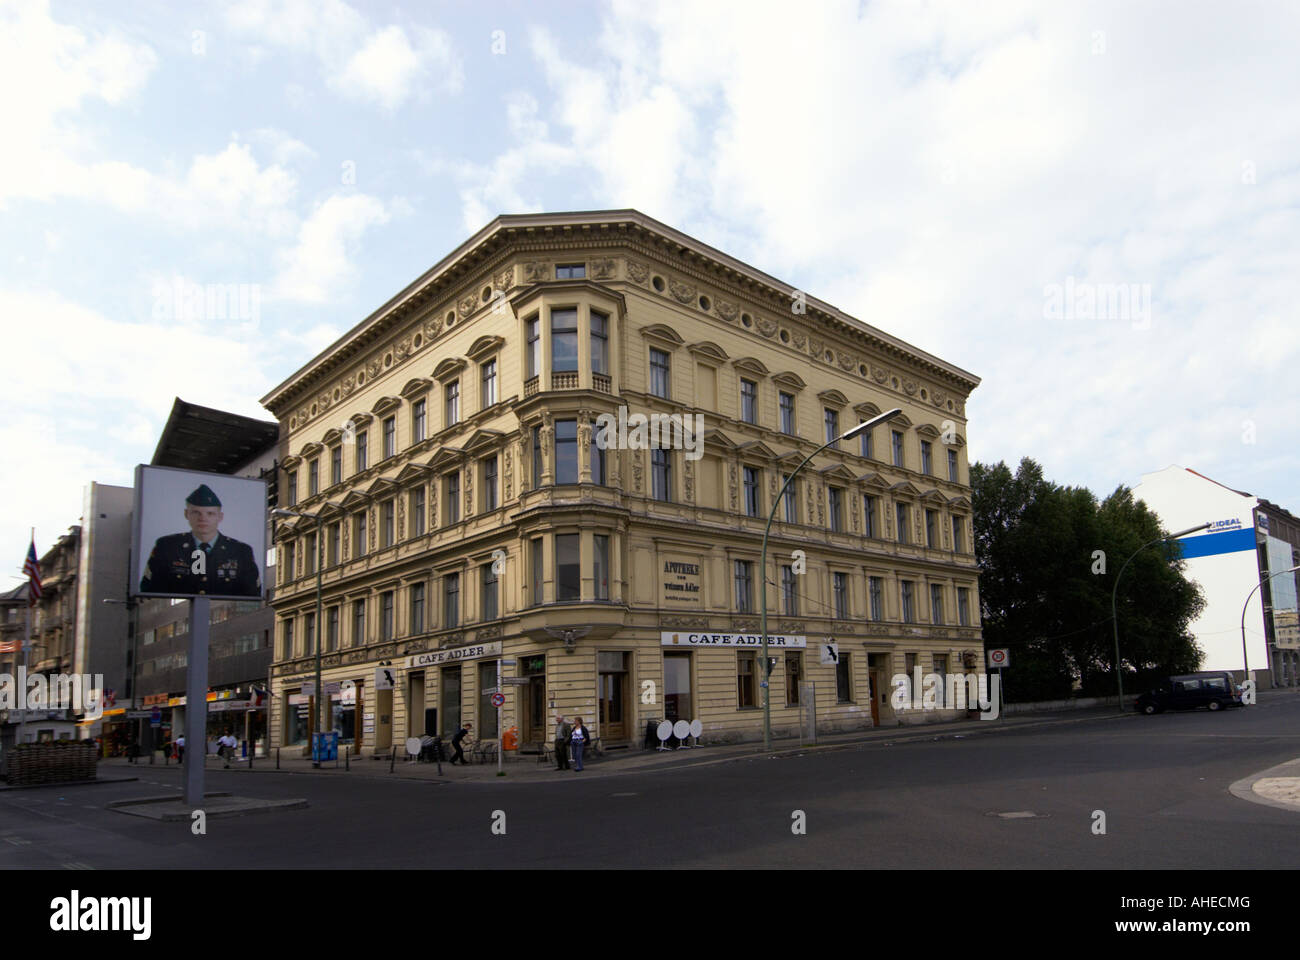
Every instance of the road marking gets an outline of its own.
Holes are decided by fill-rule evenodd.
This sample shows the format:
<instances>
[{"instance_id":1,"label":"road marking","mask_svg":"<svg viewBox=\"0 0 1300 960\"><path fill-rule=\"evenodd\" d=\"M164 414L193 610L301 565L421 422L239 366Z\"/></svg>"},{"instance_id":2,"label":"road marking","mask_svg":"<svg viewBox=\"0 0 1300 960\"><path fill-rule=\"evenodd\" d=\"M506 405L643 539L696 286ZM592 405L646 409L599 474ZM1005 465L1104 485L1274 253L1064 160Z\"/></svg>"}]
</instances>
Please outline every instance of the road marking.
<instances>
[{"instance_id":1,"label":"road marking","mask_svg":"<svg viewBox=\"0 0 1300 960\"><path fill-rule=\"evenodd\" d=\"M638 795L636 792L620 792L611 794L612 797L630 797Z\"/></svg>"},{"instance_id":2,"label":"road marking","mask_svg":"<svg viewBox=\"0 0 1300 960\"><path fill-rule=\"evenodd\" d=\"M9 843L16 846L29 845L31 841L18 837L5 837L5 842Z\"/></svg>"},{"instance_id":3,"label":"road marking","mask_svg":"<svg viewBox=\"0 0 1300 960\"><path fill-rule=\"evenodd\" d=\"M1004 819L1012 819L1035 818L1039 816L1031 811L1013 811L1011 812L1001 812L996 814L997 817Z\"/></svg>"},{"instance_id":4,"label":"road marking","mask_svg":"<svg viewBox=\"0 0 1300 960\"><path fill-rule=\"evenodd\" d=\"M79 862L69 862L62 864L62 868L70 870L93 870L94 868L86 864Z\"/></svg>"}]
</instances>

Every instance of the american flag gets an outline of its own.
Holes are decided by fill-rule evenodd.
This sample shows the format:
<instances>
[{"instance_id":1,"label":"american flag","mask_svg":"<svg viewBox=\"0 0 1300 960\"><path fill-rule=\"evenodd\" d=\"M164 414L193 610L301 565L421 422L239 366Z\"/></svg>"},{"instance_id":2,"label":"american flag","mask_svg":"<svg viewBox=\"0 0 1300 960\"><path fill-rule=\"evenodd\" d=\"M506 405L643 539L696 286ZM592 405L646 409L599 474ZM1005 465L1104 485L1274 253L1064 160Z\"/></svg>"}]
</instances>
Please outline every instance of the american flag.
<instances>
[{"instance_id":1,"label":"american flag","mask_svg":"<svg viewBox=\"0 0 1300 960\"><path fill-rule=\"evenodd\" d=\"M42 590L39 563L36 552L33 537L23 569L23 573L29 577L29 605L33 605L42 597Z\"/></svg>"}]
</instances>

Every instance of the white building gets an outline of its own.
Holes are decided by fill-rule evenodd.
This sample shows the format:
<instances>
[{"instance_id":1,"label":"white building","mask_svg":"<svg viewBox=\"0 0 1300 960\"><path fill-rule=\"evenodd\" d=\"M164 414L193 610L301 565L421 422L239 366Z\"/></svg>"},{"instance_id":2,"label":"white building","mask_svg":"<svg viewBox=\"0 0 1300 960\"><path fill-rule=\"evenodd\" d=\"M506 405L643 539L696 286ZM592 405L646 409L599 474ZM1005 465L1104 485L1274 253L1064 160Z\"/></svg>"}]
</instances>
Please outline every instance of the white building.
<instances>
[{"instance_id":1,"label":"white building","mask_svg":"<svg viewBox=\"0 0 1300 960\"><path fill-rule=\"evenodd\" d=\"M1297 648L1295 576L1271 578L1260 590L1254 590L1269 573L1286 570L1300 554L1300 526L1289 513L1248 493L1232 489L1190 469L1175 465L1143 476L1133 493L1158 515L1166 530L1176 531L1208 522L1212 527L1179 540L1188 577L1200 586L1207 604L1190 628L1203 654L1201 670L1230 670L1240 677L1247 666L1259 687L1296 685L1300 652ZM1243 651L1242 628L1243 604L1245 608L1245 642Z\"/></svg>"}]
</instances>

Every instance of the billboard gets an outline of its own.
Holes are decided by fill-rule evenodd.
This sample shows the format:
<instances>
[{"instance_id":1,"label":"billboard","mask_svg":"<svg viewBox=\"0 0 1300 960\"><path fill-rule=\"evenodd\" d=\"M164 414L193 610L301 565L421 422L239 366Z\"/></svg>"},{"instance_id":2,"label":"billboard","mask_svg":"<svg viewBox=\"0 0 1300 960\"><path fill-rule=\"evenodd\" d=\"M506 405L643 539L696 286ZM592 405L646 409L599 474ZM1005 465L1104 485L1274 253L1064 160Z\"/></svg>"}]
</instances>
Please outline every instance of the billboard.
<instances>
[{"instance_id":1,"label":"billboard","mask_svg":"<svg viewBox=\"0 0 1300 960\"><path fill-rule=\"evenodd\" d=\"M1290 543L1269 535L1267 539L1268 570L1273 574L1268 581L1270 591L1275 643L1279 649L1300 649L1300 625L1298 615L1296 580L1295 574L1283 573L1294 566L1292 548Z\"/></svg>"},{"instance_id":2,"label":"billboard","mask_svg":"<svg viewBox=\"0 0 1300 960\"><path fill-rule=\"evenodd\" d=\"M266 548L266 481L204 472L141 465L136 468L131 584L133 596L182 597L205 596L216 599L262 599Z\"/></svg>"}]
</instances>

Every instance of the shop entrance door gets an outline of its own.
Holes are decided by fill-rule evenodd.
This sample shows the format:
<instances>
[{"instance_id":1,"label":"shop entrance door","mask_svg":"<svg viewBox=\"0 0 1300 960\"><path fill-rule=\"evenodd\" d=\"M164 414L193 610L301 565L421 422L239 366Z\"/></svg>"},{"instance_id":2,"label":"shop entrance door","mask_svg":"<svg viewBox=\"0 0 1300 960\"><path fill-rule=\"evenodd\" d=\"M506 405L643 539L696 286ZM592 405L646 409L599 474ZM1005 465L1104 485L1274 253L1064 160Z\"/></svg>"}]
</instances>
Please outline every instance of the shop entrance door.
<instances>
[{"instance_id":1,"label":"shop entrance door","mask_svg":"<svg viewBox=\"0 0 1300 960\"><path fill-rule=\"evenodd\" d=\"M522 676L527 677L529 684L520 687L522 701L521 708L520 743L538 743L546 741L551 734L547 707L545 675L545 655L521 657Z\"/></svg>"},{"instance_id":2,"label":"shop entrance door","mask_svg":"<svg viewBox=\"0 0 1300 960\"><path fill-rule=\"evenodd\" d=\"M376 726L374 747L376 751L388 751L392 745L392 724L393 690L376 690L375 695L375 702L374 706Z\"/></svg>"},{"instance_id":3,"label":"shop entrance door","mask_svg":"<svg viewBox=\"0 0 1300 960\"><path fill-rule=\"evenodd\" d=\"M874 726L880 726L879 713L879 671L873 669L869 671L869 690L871 706L871 715Z\"/></svg>"},{"instance_id":4,"label":"shop entrance door","mask_svg":"<svg viewBox=\"0 0 1300 960\"><path fill-rule=\"evenodd\" d=\"M678 720L694 720L691 687L690 654L677 653L664 655L664 695L665 719L675 723Z\"/></svg>"},{"instance_id":5,"label":"shop entrance door","mask_svg":"<svg viewBox=\"0 0 1300 960\"><path fill-rule=\"evenodd\" d=\"M461 727L461 665L442 667L440 684L442 736L447 742Z\"/></svg>"},{"instance_id":6,"label":"shop entrance door","mask_svg":"<svg viewBox=\"0 0 1300 960\"><path fill-rule=\"evenodd\" d=\"M423 737L428 731L431 735L437 731L428 729L425 714L425 698L424 675L423 671L408 675L407 718L407 737Z\"/></svg>"},{"instance_id":7,"label":"shop entrance door","mask_svg":"<svg viewBox=\"0 0 1300 960\"><path fill-rule=\"evenodd\" d=\"M626 721L626 698L628 687L627 654L622 652L600 652L598 656L599 670L599 693L598 734L605 743L626 740L628 735Z\"/></svg>"}]
</instances>

